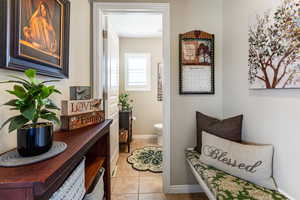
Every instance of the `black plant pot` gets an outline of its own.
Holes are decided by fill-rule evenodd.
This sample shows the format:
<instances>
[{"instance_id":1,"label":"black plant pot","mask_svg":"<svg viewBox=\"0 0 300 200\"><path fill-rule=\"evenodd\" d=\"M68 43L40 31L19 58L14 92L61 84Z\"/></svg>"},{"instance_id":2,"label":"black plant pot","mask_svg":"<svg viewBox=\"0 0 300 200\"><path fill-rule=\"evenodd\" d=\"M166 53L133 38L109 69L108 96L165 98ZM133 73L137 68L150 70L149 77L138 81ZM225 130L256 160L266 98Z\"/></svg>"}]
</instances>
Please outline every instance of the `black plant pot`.
<instances>
[{"instance_id":1,"label":"black plant pot","mask_svg":"<svg viewBox=\"0 0 300 200\"><path fill-rule=\"evenodd\" d=\"M26 125L17 131L17 150L20 155L24 157L27 157L34 156L42 154L46 152L52 147L53 139L53 125L50 123L39 123L34 126L33 128L32 125Z\"/></svg>"}]
</instances>

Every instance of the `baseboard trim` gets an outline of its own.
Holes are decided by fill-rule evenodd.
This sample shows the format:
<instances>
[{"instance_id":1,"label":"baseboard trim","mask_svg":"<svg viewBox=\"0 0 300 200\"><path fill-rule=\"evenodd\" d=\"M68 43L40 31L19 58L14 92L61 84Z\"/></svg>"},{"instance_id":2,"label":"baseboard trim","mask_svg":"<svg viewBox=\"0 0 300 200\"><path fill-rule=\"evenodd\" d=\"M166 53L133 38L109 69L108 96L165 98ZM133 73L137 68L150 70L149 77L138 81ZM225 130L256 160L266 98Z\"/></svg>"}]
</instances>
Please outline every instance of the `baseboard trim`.
<instances>
[{"instance_id":1,"label":"baseboard trim","mask_svg":"<svg viewBox=\"0 0 300 200\"><path fill-rule=\"evenodd\" d=\"M135 139L156 139L157 137L157 135L141 135L137 134L132 136L134 140Z\"/></svg>"},{"instance_id":2,"label":"baseboard trim","mask_svg":"<svg viewBox=\"0 0 300 200\"><path fill-rule=\"evenodd\" d=\"M181 194L188 193L199 193L203 192L203 191L200 186L201 185L195 184L197 185L173 185L169 186L168 191L168 193L172 194L176 194L181 193Z\"/></svg>"},{"instance_id":3,"label":"baseboard trim","mask_svg":"<svg viewBox=\"0 0 300 200\"><path fill-rule=\"evenodd\" d=\"M117 172L118 168L118 166L116 166L114 170L112 172L111 176L112 178L116 177Z\"/></svg>"},{"instance_id":4,"label":"baseboard trim","mask_svg":"<svg viewBox=\"0 0 300 200\"><path fill-rule=\"evenodd\" d=\"M278 191L285 196L290 200L296 200L296 199L292 197L288 194L279 188L278 187Z\"/></svg>"},{"instance_id":5,"label":"baseboard trim","mask_svg":"<svg viewBox=\"0 0 300 200\"><path fill-rule=\"evenodd\" d=\"M113 155L112 154L110 162L111 168L111 175L113 175L114 171L117 166L117 162L119 157L119 151L117 151L119 150L115 151Z\"/></svg>"}]
</instances>

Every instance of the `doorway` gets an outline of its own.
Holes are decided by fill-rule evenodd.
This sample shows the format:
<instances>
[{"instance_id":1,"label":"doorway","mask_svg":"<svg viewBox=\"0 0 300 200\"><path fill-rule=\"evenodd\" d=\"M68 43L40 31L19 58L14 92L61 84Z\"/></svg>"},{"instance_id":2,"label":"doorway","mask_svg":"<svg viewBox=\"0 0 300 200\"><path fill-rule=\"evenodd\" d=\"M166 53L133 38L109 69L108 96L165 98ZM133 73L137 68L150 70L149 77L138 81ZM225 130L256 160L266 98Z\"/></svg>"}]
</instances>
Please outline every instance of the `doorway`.
<instances>
[{"instance_id":1,"label":"doorway","mask_svg":"<svg viewBox=\"0 0 300 200\"><path fill-rule=\"evenodd\" d=\"M93 57L93 74L94 96L108 100L111 96L115 101L115 95L107 90L107 82L108 74L115 71L113 70L108 70L103 66L107 65L107 56L103 48L103 46L107 45L104 37L108 37L101 32L107 29L106 16L111 15L128 15L132 14L139 15L161 15L162 19L162 51L163 57L162 61L163 67L163 73L162 77L164 81L163 86L163 169L162 178L163 192L167 194L170 186L170 48L169 15L169 4L165 3L104 3L94 2L93 5ZM113 117L118 124L116 115L111 112L108 117ZM116 163L113 158L110 163ZM101 86L105 85L105 87Z\"/></svg>"}]
</instances>

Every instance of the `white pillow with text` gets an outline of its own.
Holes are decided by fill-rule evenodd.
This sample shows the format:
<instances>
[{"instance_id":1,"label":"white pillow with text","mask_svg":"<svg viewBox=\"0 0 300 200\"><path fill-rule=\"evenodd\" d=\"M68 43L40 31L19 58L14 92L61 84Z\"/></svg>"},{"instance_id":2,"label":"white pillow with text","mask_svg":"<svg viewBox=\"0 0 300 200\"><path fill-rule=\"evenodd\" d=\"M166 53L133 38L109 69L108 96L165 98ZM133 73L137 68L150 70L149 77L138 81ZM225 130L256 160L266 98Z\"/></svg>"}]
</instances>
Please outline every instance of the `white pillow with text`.
<instances>
[{"instance_id":1,"label":"white pillow with text","mask_svg":"<svg viewBox=\"0 0 300 200\"><path fill-rule=\"evenodd\" d=\"M273 161L273 156L274 150L272 145L261 145L243 144L227 140L213 135L203 131L202 138L202 153L199 159L204 163L211 166L235 176L253 183L269 189L276 190L276 185L272 177Z\"/></svg>"}]
</instances>

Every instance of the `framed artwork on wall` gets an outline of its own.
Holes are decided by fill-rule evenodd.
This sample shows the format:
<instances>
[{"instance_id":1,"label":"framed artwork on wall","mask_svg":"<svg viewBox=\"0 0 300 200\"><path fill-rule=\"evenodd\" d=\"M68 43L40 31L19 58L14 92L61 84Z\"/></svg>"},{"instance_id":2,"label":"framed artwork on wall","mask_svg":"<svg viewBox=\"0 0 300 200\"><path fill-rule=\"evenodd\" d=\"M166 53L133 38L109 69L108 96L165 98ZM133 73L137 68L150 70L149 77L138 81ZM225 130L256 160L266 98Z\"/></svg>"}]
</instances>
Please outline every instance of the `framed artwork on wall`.
<instances>
[{"instance_id":1,"label":"framed artwork on wall","mask_svg":"<svg viewBox=\"0 0 300 200\"><path fill-rule=\"evenodd\" d=\"M39 74L60 78L64 78L68 77L69 54L69 35L70 13L70 2L66 0L4 0L0 2L0 11L1 15L0 22L1 31L0 36L0 48L4 50L0 57L0 67L5 69L18 70L22 71L32 67L37 70Z\"/></svg>"},{"instance_id":2,"label":"framed artwork on wall","mask_svg":"<svg viewBox=\"0 0 300 200\"><path fill-rule=\"evenodd\" d=\"M180 54L179 58L180 68L180 79L179 83L180 87L180 94L214 94L214 35L202 31L193 31L182 34L180 34Z\"/></svg>"},{"instance_id":3,"label":"framed artwork on wall","mask_svg":"<svg viewBox=\"0 0 300 200\"><path fill-rule=\"evenodd\" d=\"M277 0L270 4L270 8L260 12L258 12L249 17L249 42L248 75L250 89L268 89L279 88L283 89L288 88L300 88L300 7L299 0Z\"/></svg>"},{"instance_id":4,"label":"framed artwork on wall","mask_svg":"<svg viewBox=\"0 0 300 200\"><path fill-rule=\"evenodd\" d=\"M158 80L157 85L158 83L157 88L157 100L159 101L163 101L163 65L162 63L158 63L157 70L157 82Z\"/></svg>"}]
</instances>

